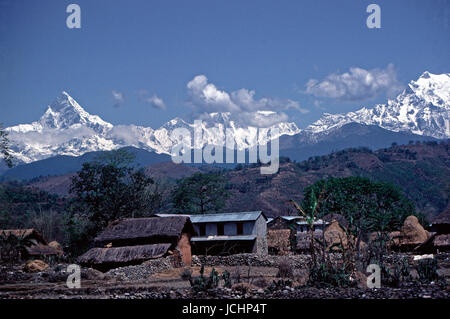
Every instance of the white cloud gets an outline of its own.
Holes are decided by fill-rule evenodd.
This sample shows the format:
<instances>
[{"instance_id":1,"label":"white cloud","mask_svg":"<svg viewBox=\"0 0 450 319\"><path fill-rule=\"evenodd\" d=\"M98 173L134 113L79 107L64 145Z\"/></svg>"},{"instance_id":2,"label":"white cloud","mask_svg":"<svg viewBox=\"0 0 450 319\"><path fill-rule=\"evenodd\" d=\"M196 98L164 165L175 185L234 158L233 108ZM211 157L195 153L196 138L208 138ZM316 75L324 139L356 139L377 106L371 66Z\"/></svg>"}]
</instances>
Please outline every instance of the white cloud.
<instances>
[{"instance_id":1,"label":"white cloud","mask_svg":"<svg viewBox=\"0 0 450 319\"><path fill-rule=\"evenodd\" d=\"M162 110L166 110L166 106L162 98L159 97L155 94L154 94L150 97L147 96L149 92L146 90L139 90L138 93L140 100L148 104L154 108Z\"/></svg>"},{"instance_id":2,"label":"white cloud","mask_svg":"<svg viewBox=\"0 0 450 319\"><path fill-rule=\"evenodd\" d=\"M255 91L243 88L229 93L219 89L213 83L208 83L208 78L204 75L198 75L187 84L188 93L190 98L189 105L192 109L195 116L201 116L205 113L220 112L230 112L231 116L234 120L248 125L264 127L270 126L288 119L286 114L281 111L292 108L296 109L302 113L307 113L309 110L302 109L297 101L268 98L255 99ZM258 111L273 111L273 113L258 113Z\"/></svg>"},{"instance_id":3,"label":"white cloud","mask_svg":"<svg viewBox=\"0 0 450 319\"><path fill-rule=\"evenodd\" d=\"M149 104L153 107L157 109L164 110L166 109L166 105L165 105L164 101L155 94L151 97L147 98L144 99L145 102Z\"/></svg>"},{"instance_id":4,"label":"white cloud","mask_svg":"<svg viewBox=\"0 0 450 319\"><path fill-rule=\"evenodd\" d=\"M11 140L20 145L33 145L37 143L43 146L50 146L59 145L67 142L73 139L90 137L96 134L94 130L90 128L82 126L76 125L63 130L61 130L50 128L45 128L41 131L31 131L23 133L15 132L11 132L9 133Z\"/></svg>"},{"instance_id":5,"label":"white cloud","mask_svg":"<svg viewBox=\"0 0 450 319\"><path fill-rule=\"evenodd\" d=\"M400 91L403 88L397 79L397 75L393 65L389 64L385 69L381 69L377 68L369 70L356 67L352 67L349 71L341 74L335 73L328 75L321 81L315 79L311 79L307 82L305 93L320 97L331 98L346 101L360 101L372 98L385 91L388 96L392 96Z\"/></svg>"},{"instance_id":6,"label":"white cloud","mask_svg":"<svg viewBox=\"0 0 450 319\"><path fill-rule=\"evenodd\" d=\"M114 105L115 107L119 107L123 104L125 100L123 94L120 92L114 91L114 90L111 92L114 100L115 100L115 104Z\"/></svg>"}]
</instances>

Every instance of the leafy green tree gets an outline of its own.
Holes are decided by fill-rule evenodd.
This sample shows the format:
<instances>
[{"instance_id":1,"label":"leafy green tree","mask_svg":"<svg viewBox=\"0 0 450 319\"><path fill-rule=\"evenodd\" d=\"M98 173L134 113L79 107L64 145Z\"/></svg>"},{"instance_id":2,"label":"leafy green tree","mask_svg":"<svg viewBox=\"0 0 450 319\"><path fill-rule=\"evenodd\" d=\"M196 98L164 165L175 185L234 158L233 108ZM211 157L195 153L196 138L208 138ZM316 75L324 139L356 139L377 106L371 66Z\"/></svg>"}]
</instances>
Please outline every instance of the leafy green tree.
<instances>
[{"instance_id":1,"label":"leafy green tree","mask_svg":"<svg viewBox=\"0 0 450 319\"><path fill-rule=\"evenodd\" d=\"M225 201L229 194L225 187L226 183L225 177L219 173L196 173L190 177L184 178L177 181L177 185L173 193L172 200L175 210L179 213L201 214L212 213L216 213L225 206Z\"/></svg>"},{"instance_id":2,"label":"leafy green tree","mask_svg":"<svg viewBox=\"0 0 450 319\"><path fill-rule=\"evenodd\" d=\"M6 132L3 128L1 124L0 125L0 152L4 160L8 167L12 167L13 165L13 157L10 152L10 142L8 138L8 132Z\"/></svg>"},{"instance_id":3,"label":"leafy green tree","mask_svg":"<svg viewBox=\"0 0 450 319\"><path fill-rule=\"evenodd\" d=\"M87 227L93 236L101 230L105 228L110 221L120 218L145 216L151 214L151 198L156 195L148 189L154 183L153 179L145 175L144 171L140 168L139 170L129 166L132 158L129 153L120 150L104 154L94 162L84 163L82 169L73 177L70 192L75 195L71 204L71 208L72 212L77 214L81 217L87 218L91 223L91 227Z\"/></svg>"},{"instance_id":4,"label":"leafy green tree","mask_svg":"<svg viewBox=\"0 0 450 319\"><path fill-rule=\"evenodd\" d=\"M354 235L359 236L361 232L374 231L379 231L384 232L399 229L408 215L417 215L422 222L425 218L416 212L413 203L406 199L399 188L389 183L371 181L370 179L356 176L357 177L335 178L331 178L327 180L321 180L308 187L304 191L304 198L303 205L308 211L308 207L312 207L316 201L317 194L323 192L323 198L327 199L321 203L318 212L319 217L331 213L336 213L341 214L346 218L349 223L349 229Z\"/></svg>"}]
</instances>

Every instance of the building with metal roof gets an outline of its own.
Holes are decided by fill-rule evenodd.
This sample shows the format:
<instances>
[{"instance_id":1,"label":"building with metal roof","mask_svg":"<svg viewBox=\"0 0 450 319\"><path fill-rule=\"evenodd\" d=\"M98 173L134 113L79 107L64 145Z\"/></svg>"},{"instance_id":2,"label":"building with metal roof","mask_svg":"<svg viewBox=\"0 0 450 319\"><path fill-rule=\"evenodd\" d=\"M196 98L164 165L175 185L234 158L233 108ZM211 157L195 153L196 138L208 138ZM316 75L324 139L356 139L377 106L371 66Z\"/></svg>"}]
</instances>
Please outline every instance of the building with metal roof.
<instances>
[{"instance_id":1,"label":"building with metal roof","mask_svg":"<svg viewBox=\"0 0 450 319\"><path fill-rule=\"evenodd\" d=\"M226 255L238 253L248 253L267 254L267 241L266 237L267 231L267 218L262 211L255 211L251 212L220 213L216 214L192 215L190 217L198 236L190 238L193 245L193 251L197 254L222 255Z\"/></svg>"}]
</instances>

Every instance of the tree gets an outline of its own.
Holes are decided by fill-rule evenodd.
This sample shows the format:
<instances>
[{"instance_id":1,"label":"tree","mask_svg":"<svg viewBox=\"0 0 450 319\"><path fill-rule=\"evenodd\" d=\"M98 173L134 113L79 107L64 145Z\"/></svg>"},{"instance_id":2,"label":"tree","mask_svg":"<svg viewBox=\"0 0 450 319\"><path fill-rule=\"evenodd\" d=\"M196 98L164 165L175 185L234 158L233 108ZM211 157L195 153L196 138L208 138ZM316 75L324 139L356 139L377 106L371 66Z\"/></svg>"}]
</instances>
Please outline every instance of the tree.
<instances>
[{"instance_id":1,"label":"tree","mask_svg":"<svg viewBox=\"0 0 450 319\"><path fill-rule=\"evenodd\" d=\"M13 157L10 152L10 147L9 149L10 142L8 138L8 132L6 132L3 128L1 124L0 125L0 152L4 160L8 167L12 167L13 165Z\"/></svg>"},{"instance_id":2,"label":"tree","mask_svg":"<svg viewBox=\"0 0 450 319\"><path fill-rule=\"evenodd\" d=\"M154 183L153 179L145 175L143 170L130 167L131 159L130 154L123 150L119 150L106 153L92 162L84 163L82 169L73 177L70 192L76 195L72 201L71 210L80 216L88 219L91 224L90 231L94 237L101 230L106 227L109 222L119 218L145 216L151 214L151 198L156 195L148 189Z\"/></svg>"},{"instance_id":3,"label":"tree","mask_svg":"<svg viewBox=\"0 0 450 319\"><path fill-rule=\"evenodd\" d=\"M327 180L321 180L308 187L304 191L304 196L303 207L307 208L312 206L316 200L314 195L323 192L326 199L319 207L318 214L321 217L327 214L332 213L342 214L346 218L349 223L349 229L354 235L359 237L362 232L377 231L385 232L399 229L408 215L417 215L423 222L423 217L415 211L413 203L406 199L399 188L389 183L371 181L370 179L356 176L355 177L339 178L331 178Z\"/></svg>"},{"instance_id":4,"label":"tree","mask_svg":"<svg viewBox=\"0 0 450 319\"><path fill-rule=\"evenodd\" d=\"M200 214L215 213L225 206L225 201L229 194L225 187L226 181L223 175L219 173L196 173L193 176L181 179L177 181L177 185L173 193L172 200L175 210L179 213Z\"/></svg>"}]
</instances>

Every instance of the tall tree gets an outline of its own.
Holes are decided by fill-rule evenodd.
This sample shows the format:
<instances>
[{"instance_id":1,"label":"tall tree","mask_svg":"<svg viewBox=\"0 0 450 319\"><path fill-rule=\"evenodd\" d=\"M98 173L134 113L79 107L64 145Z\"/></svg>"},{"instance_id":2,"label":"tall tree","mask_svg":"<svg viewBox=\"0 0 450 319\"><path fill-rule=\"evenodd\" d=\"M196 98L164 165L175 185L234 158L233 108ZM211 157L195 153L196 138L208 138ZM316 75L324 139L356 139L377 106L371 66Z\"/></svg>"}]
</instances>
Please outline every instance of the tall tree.
<instances>
[{"instance_id":1,"label":"tall tree","mask_svg":"<svg viewBox=\"0 0 450 319\"><path fill-rule=\"evenodd\" d=\"M1 124L0 125L0 152L4 160L8 167L12 167L13 165L13 157L10 152L10 142L8 138L8 132L6 132L3 128Z\"/></svg>"},{"instance_id":2,"label":"tall tree","mask_svg":"<svg viewBox=\"0 0 450 319\"><path fill-rule=\"evenodd\" d=\"M196 173L193 176L181 179L177 181L177 185L173 193L172 201L175 209L178 213L201 214L212 213L216 213L225 206L225 201L229 194L225 188L226 180L222 174L218 173Z\"/></svg>"},{"instance_id":3,"label":"tall tree","mask_svg":"<svg viewBox=\"0 0 450 319\"><path fill-rule=\"evenodd\" d=\"M320 204L318 211L320 217L330 213L335 213L342 214L349 221L349 229L356 235L364 231L391 231L399 228L407 216L412 215L417 215L423 222L423 216L415 211L414 205L404 196L399 188L389 183L371 181L370 179L356 176L352 177L340 178L331 178L327 180L321 180L308 187L304 191L304 200L302 206L308 210L308 207L313 207L316 200L316 194L323 193L323 198L327 199Z\"/></svg>"},{"instance_id":4,"label":"tall tree","mask_svg":"<svg viewBox=\"0 0 450 319\"><path fill-rule=\"evenodd\" d=\"M136 169L129 166L131 159L130 154L120 150L118 151L113 151L92 162L84 163L82 169L73 177L70 192L76 195L72 202L72 211L76 213L80 216L85 217L91 222L91 231L94 235L111 221L118 218L145 216L151 214L151 198L156 195L148 189L154 182L152 178L146 176L142 169Z\"/></svg>"}]
</instances>

